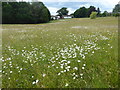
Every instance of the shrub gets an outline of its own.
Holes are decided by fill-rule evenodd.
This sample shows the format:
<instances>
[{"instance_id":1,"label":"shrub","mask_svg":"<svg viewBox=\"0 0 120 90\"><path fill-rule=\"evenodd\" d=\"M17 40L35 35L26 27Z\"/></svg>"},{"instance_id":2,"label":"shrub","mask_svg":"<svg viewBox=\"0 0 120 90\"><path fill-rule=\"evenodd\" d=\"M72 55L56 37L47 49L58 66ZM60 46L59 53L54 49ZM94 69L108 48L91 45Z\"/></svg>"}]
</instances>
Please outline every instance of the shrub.
<instances>
[{"instance_id":1,"label":"shrub","mask_svg":"<svg viewBox=\"0 0 120 90\"><path fill-rule=\"evenodd\" d=\"M114 15L112 16L119 17L120 15L119 13L115 13L116 14L112 14Z\"/></svg>"},{"instance_id":2,"label":"shrub","mask_svg":"<svg viewBox=\"0 0 120 90\"><path fill-rule=\"evenodd\" d=\"M92 12L90 16L91 19L95 19L97 15L97 12Z\"/></svg>"}]
</instances>

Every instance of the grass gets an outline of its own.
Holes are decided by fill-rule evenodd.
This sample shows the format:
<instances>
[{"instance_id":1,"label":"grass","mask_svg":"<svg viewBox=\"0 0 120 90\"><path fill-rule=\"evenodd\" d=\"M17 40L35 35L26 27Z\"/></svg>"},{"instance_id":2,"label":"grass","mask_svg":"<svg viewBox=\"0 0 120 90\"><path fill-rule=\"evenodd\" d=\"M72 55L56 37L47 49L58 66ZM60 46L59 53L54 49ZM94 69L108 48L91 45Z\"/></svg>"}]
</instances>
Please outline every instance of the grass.
<instances>
[{"instance_id":1,"label":"grass","mask_svg":"<svg viewBox=\"0 0 120 90\"><path fill-rule=\"evenodd\" d=\"M13 24L3 25L2 42L2 78L3 76L2 83L2 87L5 88L117 88L118 86L118 29L118 22L117 18L111 17L104 18L100 18L94 19L84 18L62 19L63 20L52 21L46 24Z\"/></svg>"}]
</instances>

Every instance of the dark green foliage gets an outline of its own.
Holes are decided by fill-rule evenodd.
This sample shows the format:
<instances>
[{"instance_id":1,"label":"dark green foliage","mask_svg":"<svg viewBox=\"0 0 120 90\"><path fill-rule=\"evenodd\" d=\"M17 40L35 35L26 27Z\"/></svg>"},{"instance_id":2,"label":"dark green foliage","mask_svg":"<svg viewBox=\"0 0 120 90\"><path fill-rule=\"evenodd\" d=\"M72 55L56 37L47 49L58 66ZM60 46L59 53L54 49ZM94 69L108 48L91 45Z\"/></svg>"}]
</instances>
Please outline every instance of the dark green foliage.
<instances>
[{"instance_id":1,"label":"dark green foliage","mask_svg":"<svg viewBox=\"0 0 120 90\"><path fill-rule=\"evenodd\" d=\"M102 14L103 17L106 17L108 14L107 10L106 12L105 10Z\"/></svg>"},{"instance_id":2,"label":"dark green foliage","mask_svg":"<svg viewBox=\"0 0 120 90\"><path fill-rule=\"evenodd\" d=\"M97 12L96 8L94 6L90 6L89 8L82 7L78 9L74 12L74 16L75 18L79 18L90 17L90 14L93 12Z\"/></svg>"},{"instance_id":3,"label":"dark green foliage","mask_svg":"<svg viewBox=\"0 0 120 90\"><path fill-rule=\"evenodd\" d=\"M113 13L113 16L118 17L120 16L120 13Z\"/></svg>"},{"instance_id":4,"label":"dark green foliage","mask_svg":"<svg viewBox=\"0 0 120 90\"><path fill-rule=\"evenodd\" d=\"M66 7L64 7L60 9L57 11L58 14L67 15L69 11L68 11Z\"/></svg>"},{"instance_id":5,"label":"dark green foliage","mask_svg":"<svg viewBox=\"0 0 120 90\"><path fill-rule=\"evenodd\" d=\"M48 9L47 9L42 2L35 2L31 3L23 2L8 2L10 3L6 2L3 2L2 5L2 12L3 10L2 17L2 23L7 24L7 23L10 24L15 23L13 24L18 24L33 23L45 23L50 21L50 13Z\"/></svg>"},{"instance_id":6,"label":"dark green foliage","mask_svg":"<svg viewBox=\"0 0 120 90\"><path fill-rule=\"evenodd\" d=\"M100 14L101 12L99 8L97 8L97 16L100 17Z\"/></svg>"},{"instance_id":7,"label":"dark green foliage","mask_svg":"<svg viewBox=\"0 0 120 90\"><path fill-rule=\"evenodd\" d=\"M62 8L57 11L59 17L60 15L61 19L63 15L68 15L68 11L69 12L66 7L64 7Z\"/></svg>"},{"instance_id":8,"label":"dark green foliage","mask_svg":"<svg viewBox=\"0 0 120 90\"><path fill-rule=\"evenodd\" d=\"M74 17L79 18L87 17L87 9L85 7L81 7L81 8L75 11L74 13Z\"/></svg>"},{"instance_id":9,"label":"dark green foliage","mask_svg":"<svg viewBox=\"0 0 120 90\"><path fill-rule=\"evenodd\" d=\"M120 16L120 4L115 5L115 8L113 10L113 16L117 17Z\"/></svg>"},{"instance_id":10,"label":"dark green foliage","mask_svg":"<svg viewBox=\"0 0 120 90\"><path fill-rule=\"evenodd\" d=\"M96 8L94 6L90 6L88 9L87 16L89 17L92 12L97 12Z\"/></svg>"},{"instance_id":11,"label":"dark green foliage","mask_svg":"<svg viewBox=\"0 0 120 90\"><path fill-rule=\"evenodd\" d=\"M113 9L113 13L117 13L120 12L120 4L115 5L115 8Z\"/></svg>"}]
</instances>

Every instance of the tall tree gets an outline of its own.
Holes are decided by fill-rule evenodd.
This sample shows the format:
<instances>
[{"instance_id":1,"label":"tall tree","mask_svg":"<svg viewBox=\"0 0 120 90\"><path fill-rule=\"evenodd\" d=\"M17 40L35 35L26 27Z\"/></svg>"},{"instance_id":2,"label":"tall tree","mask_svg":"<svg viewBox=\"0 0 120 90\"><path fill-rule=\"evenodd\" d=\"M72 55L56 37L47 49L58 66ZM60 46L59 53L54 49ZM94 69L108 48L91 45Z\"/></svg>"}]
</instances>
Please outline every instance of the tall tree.
<instances>
[{"instance_id":1,"label":"tall tree","mask_svg":"<svg viewBox=\"0 0 120 90\"><path fill-rule=\"evenodd\" d=\"M33 2L32 5L32 9L31 7L32 11L32 15L35 21L33 22L37 23L44 22L42 23L50 21L50 13L48 9L46 8L42 2Z\"/></svg>"},{"instance_id":2,"label":"tall tree","mask_svg":"<svg viewBox=\"0 0 120 90\"><path fill-rule=\"evenodd\" d=\"M102 14L103 17L105 17L109 15L110 14L106 11L105 10Z\"/></svg>"},{"instance_id":3,"label":"tall tree","mask_svg":"<svg viewBox=\"0 0 120 90\"><path fill-rule=\"evenodd\" d=\"M64 7L62 8L57 11L58 15L62 18L62 15L68 15L68 11L69 12L66 7Z\"/></svg>"},{"instance_id":4,"label":"tall tree","mask_svg":"<svg viewBox=\"0 0 120 90\"><path fill-rule=\"evenodd\" d=\"M115 6L113 10L113 13L117 13L120 12L120 4L118 4L116 5Z\"/></svg>"},{"instance_id":5,"label":"tall tree","mask_svg":"<svg viewBox=\"0 0 120 90\"><path fill-rule=\"evenodd\" d=\"M3 2L2 5L3 8L2 9L3 13L2 11L2 16L3 20L2 23L44 23L50 21L50 17L51 17L50 13L46 6L41 2L35 2L31 3L23 2Z\"/></svg>"},{"instance_id":6,"label":"tall tree","mask_svg":"<svg viewBox=\"0 0 120 90\"><path fill-rule=\"evenodd\" d=\"M5 3L2 3L2 12L3 10L2 15L2 23L10 23L14 22L13 13L13 7L9 4L7 2L3 2Z\"/></svg>"},{"instance_id":7,"label":"tall tree","mask_svg":"<svg viewBox=\"0 0 120 90\"><path fill-rule=\"evenodd\" d=\"M87 9L84 7L82 7L78 9L74 12L74 17L76 18L80 18L87 17Z\"/></svg>"},{"instance_id":8,"label":"tall tree","mask_svg":"<svg viewBox=\"0 0 120 90\"><path fill-rule=\"evenodd\" d=\"M89 17L92 12L97 12L96 8L94 6L90 6L88 9L87 16Z\"/></svg>"},{"instance_id":9,"label":"tall tree","mask_svg":"<svg viewBox=\"0 0 120 90\"><path fill-rule=\"evenodd\" d=\"M101 12L98 6L97 11L97 16L99 17Z\"/></svg>"}]
</instances>

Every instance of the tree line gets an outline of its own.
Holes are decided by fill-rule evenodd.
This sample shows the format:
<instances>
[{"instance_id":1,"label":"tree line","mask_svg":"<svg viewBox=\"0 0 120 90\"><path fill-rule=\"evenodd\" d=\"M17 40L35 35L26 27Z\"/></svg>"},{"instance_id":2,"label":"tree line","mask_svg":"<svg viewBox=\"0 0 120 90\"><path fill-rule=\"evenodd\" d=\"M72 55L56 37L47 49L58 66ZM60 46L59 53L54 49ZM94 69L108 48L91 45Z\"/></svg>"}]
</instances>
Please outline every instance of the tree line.
<instances>
[{"instance_id":1,"label":"tree line","mask_svg":"<svg viewBox=\"0 0 120 90\"><path fill-rule=\"evenodd\" d=\"M82 7L81 7L75 11L75 12L70 15L72 15L76 18L80 18L91 17L89 16L93 13L91 12L96 12L97 13L97 17L101 17L112 16L120 16L120 4L116 4L118 5L115 5L115 7L111 13L110 13L106 11L105 10L102 14L99 7L96 9L96 7L92 6L88 7L90 8ZM64 8L59 9L57 12L59 16L66 15L68 15L68 11L69 12L66 7L62 7Z\"/></svg>"},{"instance_id":2,"label":"tree line","mask_svg":"<svg viewBox=\"0 0 120 90\"><path fill-rule=\"evenodd\" d=\"M30 2L32 3L28 2L2 2L2 23L5 24L25 24L40 23L45 23L50 21L51 17L50 13L46 6L41 2Z\"/></svg>"},{"instance_id":3,"label":"tree line","mask_svg":"<svg viewBox=\"0 0 120 90\"><path fill-rule=\"evenodd\" d=\"M45 23L50 21L51 20L51 16L50 12L46 6L41 2L2 2L2 23L5 24L24 24L41 23ZM120 4L117 4L113 9L112 13L110 13L106 11L105 10L102 14L100 9L99 6L96 10L96 7L92 6L88 7L90 8L82 7L81 7L75 11L72 15L76 18L80 18L91 17L89 16L93 13L91 12L96 12L97 17L115 16L120 16ZM63 7L57 11L59 17L60 15L61 19L63 15L68 15L68 11L69 12L66 7Z\"/></svg>"}]
</instances>

